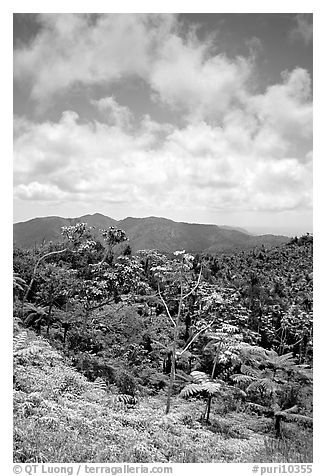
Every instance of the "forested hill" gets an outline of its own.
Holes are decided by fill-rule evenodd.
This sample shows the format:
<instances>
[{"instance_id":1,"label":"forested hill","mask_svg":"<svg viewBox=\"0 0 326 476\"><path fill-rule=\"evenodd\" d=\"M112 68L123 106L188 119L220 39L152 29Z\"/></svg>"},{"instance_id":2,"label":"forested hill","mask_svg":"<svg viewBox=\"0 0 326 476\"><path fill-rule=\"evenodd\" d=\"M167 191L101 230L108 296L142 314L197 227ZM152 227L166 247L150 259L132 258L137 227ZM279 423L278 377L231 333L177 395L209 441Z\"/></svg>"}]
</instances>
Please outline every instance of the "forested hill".
<instances>
[{"instance_id":1,"label":"forested hill","mask_svg":"<svg viewBox=\"0 0 326 476\"><path fill-rule=\"evenodd\" d=\"M14 224L13 232L15 245L19 247L28 248L50 241L56 242L61 240L61 227L83 222L98 229L113 226L123 229L129 237L131 248L135 251L142 249L156 249L163 252L171 252L182 249L191 252L197 252L206 251L212 253L226 251L250 249L260 245L273 246L288 242L289 237L271 235L253 236L244 230L222 226L202 224L193 224L173 221L168 219L155 217L139 218L128 218L118 221L104 215L98 213L91 215L87 215L76 218L49 217L37 218L24 222Z\"/></svg>"}]
</instances>

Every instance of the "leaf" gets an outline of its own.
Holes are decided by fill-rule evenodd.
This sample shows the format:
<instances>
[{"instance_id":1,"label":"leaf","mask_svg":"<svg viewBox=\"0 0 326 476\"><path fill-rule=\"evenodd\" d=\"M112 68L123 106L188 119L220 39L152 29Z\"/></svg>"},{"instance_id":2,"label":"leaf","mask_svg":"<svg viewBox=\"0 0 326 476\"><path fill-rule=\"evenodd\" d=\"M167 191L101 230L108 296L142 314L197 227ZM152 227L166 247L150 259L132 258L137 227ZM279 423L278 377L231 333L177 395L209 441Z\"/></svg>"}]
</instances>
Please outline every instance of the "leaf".
<instances>
[{"instance_id":1,"label":"leaf","mask_svg":"<svg viewBox=\"0 0 326 476\"><path fill-rule=\"evenodd\" d=\"M209 380L211 380L210 379L209 375L204 372L198 371L192 371L190 374L193 379L196 383L200 383L205 382Z\"/></svg>"},{"instance_id":2,"label":"leaf","mask_svg":"<svg viewBox=\"0 0 326 476\"><path fill-rule=\"evenodd\" d=\"M206 382L202 384L202 389L211 396L219 394L221 389L221 384L213 382Z\"/></svg>"},{"instance_id":3,"label":"leaf","mask_svg":"<svg viewBox=\"0 0 326 476\"><path fill-rule=\"evenodd\" d=\"M259 372L258 370L251 367L247 365L243 364L242 364L240 369L243 374L253 377L257 377L256 378L259 376Z\"/></svg>"},{"instance_id":4,"label":"leaf","mask_svg":"<svg viewBox=\"0 0 326 476\"><path fill-rule=\"evenodd\" d=\"M248 375L239 374L235 374L229 377L237 383L243 383L248 385L249 384L255 380L254 377L252 377Z\"/></svg>"},{"instance_id":5,"label":"leaf","mask_svg":"<svg viewBox=\"0 0 326 476\"><path fill-rule=\"evenodd\" d=\"M200 384L192 383L182 389L180 393L180 396L184 398L187 398L191 396L197 395L202 392L203 388L204 387Z\"/></svg>"}]
</instances>

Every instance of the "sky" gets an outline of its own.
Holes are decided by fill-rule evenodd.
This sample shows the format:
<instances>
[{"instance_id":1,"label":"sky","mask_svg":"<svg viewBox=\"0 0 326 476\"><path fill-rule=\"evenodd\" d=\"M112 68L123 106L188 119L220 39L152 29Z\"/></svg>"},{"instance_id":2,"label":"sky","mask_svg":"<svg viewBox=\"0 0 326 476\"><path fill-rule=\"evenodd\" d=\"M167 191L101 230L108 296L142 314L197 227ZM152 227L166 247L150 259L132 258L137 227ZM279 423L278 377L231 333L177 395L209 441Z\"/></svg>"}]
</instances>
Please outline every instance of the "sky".
<instances>
[{"instance_id":1,"label":"sky","mask_svg":"<svg viewBox=\"0 0 326 476\"><path fill-rule=\"evenodd\" d=\"M14 69L14 222L24 221L37 216L56 215L70 217L99 212L117 219L133 216L162 216L178 221L238 226L251 230L294 234L312 231L312 14L235 14L66 14L14 14Z\"/></svg>"}]
</instances>

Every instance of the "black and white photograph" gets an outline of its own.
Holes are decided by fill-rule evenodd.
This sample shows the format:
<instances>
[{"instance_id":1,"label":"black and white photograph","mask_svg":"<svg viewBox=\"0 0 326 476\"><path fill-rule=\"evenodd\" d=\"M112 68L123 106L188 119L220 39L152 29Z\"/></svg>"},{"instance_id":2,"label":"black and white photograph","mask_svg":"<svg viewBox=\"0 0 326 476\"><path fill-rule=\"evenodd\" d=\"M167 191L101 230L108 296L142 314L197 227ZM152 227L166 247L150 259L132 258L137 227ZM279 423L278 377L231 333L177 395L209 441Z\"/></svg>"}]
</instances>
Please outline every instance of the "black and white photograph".
<instances>
[{"instance_id":1,"label":"black and white photograph","mask_svg":"<svg viewBox=\"0 0 326 476\"><path fill-rule=\"evenodd\" d=\"M90 465L94 474L139 472L178 473L174 463L250 463L247 475L273 472L312 472L313 446L313 11L286 13L137 13L129 13L41 13L13 12L13 261L13 462L16 475L35 465L44 472L76 474L78 464Z\"/></svg>"}]
</instances>

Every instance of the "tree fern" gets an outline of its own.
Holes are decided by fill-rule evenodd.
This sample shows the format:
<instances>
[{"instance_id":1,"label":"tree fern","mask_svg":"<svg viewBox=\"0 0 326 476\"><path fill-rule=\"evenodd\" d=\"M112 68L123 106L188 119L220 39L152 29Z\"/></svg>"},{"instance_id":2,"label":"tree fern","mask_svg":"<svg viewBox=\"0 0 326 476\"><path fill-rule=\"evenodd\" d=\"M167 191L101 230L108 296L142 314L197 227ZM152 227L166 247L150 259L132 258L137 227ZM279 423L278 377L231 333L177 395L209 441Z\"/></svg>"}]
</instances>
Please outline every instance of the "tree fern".
<instances>
[{"instance_id":1,"label":"tree fern","mask_svg":"<svg viewBox=\"0 0 326 476\"><path fill-rule=\"evenodd\" d=\"M243 384L247 386L252 382L256 379L255 378L251 376L242 374L235 374L231 376L231 379L235 381L235 382L239 384Z\"/></svg>"},{"instance_id":2,"label":"tree fern","mask_svg":"<svg viewBox=\"0 0 326 476\"><path fill-rule=\"evenodd\" d=\"M198 371L192 371L190 374L190 375L192 379L195 383L202 383L210 380L210 376L204 372Z\"/></svg>"},{"instance_id":3,"label":"tree fern","mask_svg":"<svg viewBox=\"0 0 326 476\"><path fill-rule=\"evenodd\" d=\"M221 385L222 384L210 381L209 381L202 383L202 390L210 396L214 396L219 394L220 393Z\"/></svg>"},{"instance_id":4,"label":"tree fern","mask_svg":"<svg viewBox=\"0 0 326 476\"><path fill-rule=\"evenodd\" d=\"M247 364L242 364L240 369L242 373L246 375L254 378L258 378L259 376L259 370L255 369L254 367L246 365Z\"/></svg>"},{"instance_id":5,"label":"tree fern","mask_svg":"<svg viewBox=\"0 0 326 476\"><path fill-rule=\"evenodd\" d=\"M273 350L269 350L271 351L266 351L266 356L265 361L267 366L273 367L275 369L285 369L292 368L297 365L296 364L295 360L293 357L292 353L282 354L284 355L279 355Z\"/></svg>"},{"instance_id":6,"label":"tree fern","mask_svg":"<svg viewBox=\"0 0 326 476\"><path fill-rule=\"evenodd\" d=\"M204 372L198 371L193 371L190 375L193 381L193 382L187 385L181 390L180 395L181 397L186 398L201 395L207 398L207 404L205 412L204 417L206 416L206 420L209 421L209 417L210 411L211 401L214 396L220 395L221 386L223 382L212 379L209 375Z\"/></svg>"},{"instance_id":7,"label":"tree fern","mask_svg":"<svg viewBox=\"0 0 326 476\"><path fill-rule=\"evenodd\" d=\"M254 381L250 383L246 390L248 392L254 392L258 390L263 392L266 394L272 394L273 392L277 390L278 386L274 381L269 378L263 378Z\"/></svg>"},{"instance_id":8,"label":"tree fern","mask_svg":"<svg viewBox=\"0 0 326 476\"><path fill-rule=\"evenodd\" d=\"M203 384L191 383L189 384L181 390L180 395L181 397L186 398L198 395L202 393L203 389Z\"/></svg>"}]
</instances>

